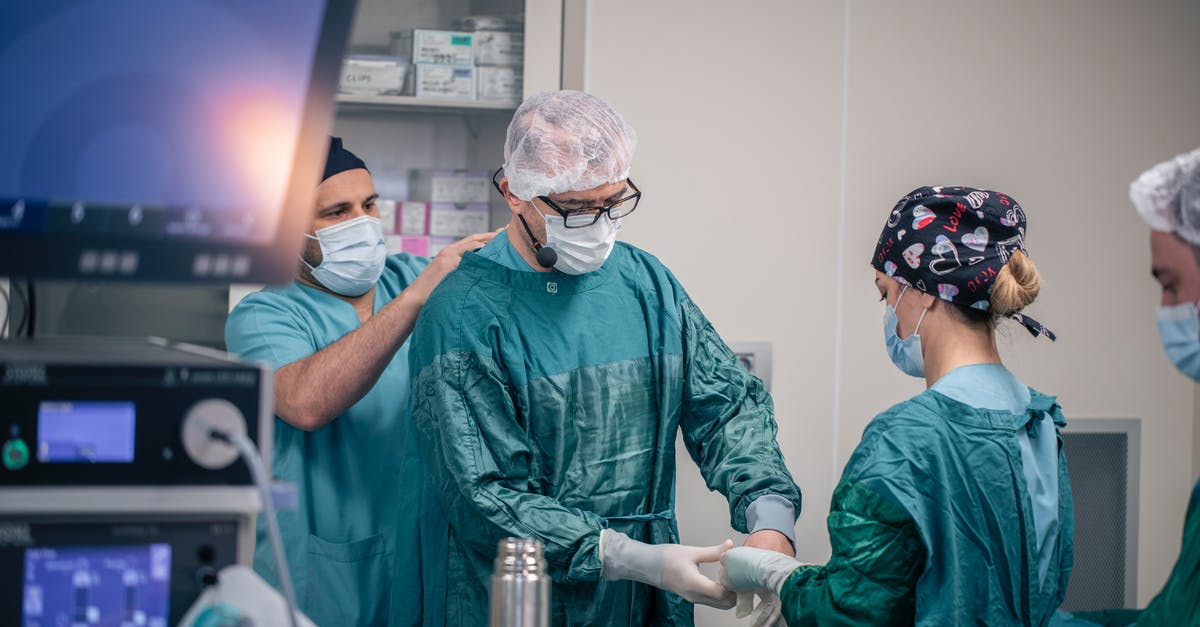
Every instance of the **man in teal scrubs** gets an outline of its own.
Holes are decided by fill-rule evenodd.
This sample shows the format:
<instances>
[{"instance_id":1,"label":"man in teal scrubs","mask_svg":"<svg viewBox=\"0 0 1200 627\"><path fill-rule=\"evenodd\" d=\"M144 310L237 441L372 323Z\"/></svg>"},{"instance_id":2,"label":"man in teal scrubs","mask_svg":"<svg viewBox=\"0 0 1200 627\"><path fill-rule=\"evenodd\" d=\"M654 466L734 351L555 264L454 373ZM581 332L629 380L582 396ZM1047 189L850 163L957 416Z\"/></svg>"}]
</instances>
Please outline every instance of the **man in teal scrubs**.
<instances>
[{"instance_id":1,"label":"man in teal scrubs","mask_svg":"<svg viewBox=\"0 0 1200 627\"><path fill-rule=\"evenodd\" d=\"M582 92L558 91L530 98L515 112L506 141L504 176L495 180L513 215L508 228L477 253L470 253L430 298L412 336L413 410L438 497L446 508L448 626L477 627L487 623L489 579L498 541L506 536L533 537L543 542L553 584L551 623L557 626L691 626L694 601L727 608L734 602L728 593L698 570L697 563L717 560L722 549L667 546L680 540L674 514L676 439L680 434L709 486L727 496L731 526L751 534L747 544L790 554L801 496L779 452L772 402L761 381L749 375L669 270L653 255L615 239L621 224L637 206L641 194L628 175L636 141L632 128L603 100Z\"/></svg>"},{"instance_id":2,"label":"man in teal scrubs","mask_svg":"<svg viewBox=\"0 0 1200 627\"><path fill-rule=\"evenodd\" d=\"M313 217L293 283L264 289L246 297L231 313L225 329L228 349L244 358L268 363L274 368L275 420L273 475L298 489L298 508L278 514L283 542L300 609L319 626L438 624L427 617L441 614L427 603L444 601L432 586L443 579L444 547L429 540L427 528L441 520L431 506L427 474L420 460L410 413L407 339L419 311L434 286L457 265L464 251L485 245L492 234L471 236L446 248L432 260L386 253L373 183L364 163L333 137ZM279 578L260 523L254 561L257 572L276 586Z\"/></svg>"}]
</instances>

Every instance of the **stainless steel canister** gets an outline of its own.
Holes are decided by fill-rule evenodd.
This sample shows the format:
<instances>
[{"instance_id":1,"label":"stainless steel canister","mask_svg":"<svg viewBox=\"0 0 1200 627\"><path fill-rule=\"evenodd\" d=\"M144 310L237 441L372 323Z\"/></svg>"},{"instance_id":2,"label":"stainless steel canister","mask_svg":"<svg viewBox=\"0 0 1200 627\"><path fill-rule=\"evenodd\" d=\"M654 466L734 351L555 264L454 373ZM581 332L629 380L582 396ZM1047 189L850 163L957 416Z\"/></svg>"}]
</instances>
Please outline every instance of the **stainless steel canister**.
<instances>
[{"instance_id":1,"label":"stainless steel canister","mask_svg":"<svg viewBox=\"0 0 1200 627\"><path fill-rule=\"evenodd\" d=\"M543 546L539 540L518 538L507 538L499 542L491 585L490 627L549 627L551 582L543 555Z\"/></svg>"}]
</instances>

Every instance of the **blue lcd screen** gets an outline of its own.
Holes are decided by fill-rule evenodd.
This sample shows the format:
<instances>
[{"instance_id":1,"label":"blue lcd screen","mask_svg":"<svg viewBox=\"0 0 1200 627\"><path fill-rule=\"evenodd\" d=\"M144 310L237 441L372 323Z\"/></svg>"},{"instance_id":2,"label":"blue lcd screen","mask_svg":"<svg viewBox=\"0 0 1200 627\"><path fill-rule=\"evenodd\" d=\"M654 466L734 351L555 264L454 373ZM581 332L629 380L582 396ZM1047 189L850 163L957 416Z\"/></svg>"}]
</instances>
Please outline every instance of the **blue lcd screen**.
<instances>
[{"instance_id":1,"label":"blue lcd screen","mask_svg":"<svg viewBox=\"0 0 1200 627\"><path fill-rule=\"evenodd\" d=\"M124 401L46 401L39 404L38 415L38 460L43 463L128 463L133 462L136 418L135 403Z\"/></svg>"},{"instance_id":2,"label":"blue lcd screen","mask_svg":"<svg viewBox=\"0 0 1200 627\"><path fill-rule=\"evenodd\" d=\"M142 545L45 547L26 549L23 602L23 627L47 627L65 625L167 627L171 568L171 547L167 544Z\"/></svg>"}]
</instances>

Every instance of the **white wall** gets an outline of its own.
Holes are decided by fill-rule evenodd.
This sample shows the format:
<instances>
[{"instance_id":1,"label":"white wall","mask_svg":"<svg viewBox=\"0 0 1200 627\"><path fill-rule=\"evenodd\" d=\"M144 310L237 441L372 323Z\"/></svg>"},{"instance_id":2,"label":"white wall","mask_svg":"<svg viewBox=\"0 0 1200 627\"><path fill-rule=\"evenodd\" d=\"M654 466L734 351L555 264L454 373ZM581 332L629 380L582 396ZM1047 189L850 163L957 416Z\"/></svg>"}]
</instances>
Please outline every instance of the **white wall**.
<instances>
[{"instance_id":1,"label":"white wall","mask_svg":"<svg viewBox=\"0 0 1200 627\"><path fill-rule=\"evenodd\" d=\"M1034 340L1014 326L1002 344L1006 361L1024 381L1059 398L1070 417L1142 419L1138 601L1144 605L1161 586L1178 553L1185 502L1200 463L1196 388L1172 370L1159 348L1152 311L1159 295L1148 273L1147 231L1127 202L1127 183L1151 164L1200 144L1196 105L1200 99L1200 4L1183 2L1061 1L1056 3L959 1L804 3L786 1L601 0L589 4L587 89L612 101L640 132L635 178L645 191L644 205L626 224L622 237L657 254L672 268L727 341L768 340L774 343L774 391L784 453L806 496L799 529L801 559L824 560L829 552L824 520L833 483L871 416L921 389L889 364L882 346L881 313L867 260L890 207L901 195L922 184L961 184L998 189L1014 195L1030 213L1030 250L1044 275L1044 292L1029 313L1059 332L1057 344ZM681 466L678 506L685 542L708 544L729 536L723 499L708 493L692 468ZM721 625L729 619L702 611L700 624Z\"/></svg>"}]
</instances>

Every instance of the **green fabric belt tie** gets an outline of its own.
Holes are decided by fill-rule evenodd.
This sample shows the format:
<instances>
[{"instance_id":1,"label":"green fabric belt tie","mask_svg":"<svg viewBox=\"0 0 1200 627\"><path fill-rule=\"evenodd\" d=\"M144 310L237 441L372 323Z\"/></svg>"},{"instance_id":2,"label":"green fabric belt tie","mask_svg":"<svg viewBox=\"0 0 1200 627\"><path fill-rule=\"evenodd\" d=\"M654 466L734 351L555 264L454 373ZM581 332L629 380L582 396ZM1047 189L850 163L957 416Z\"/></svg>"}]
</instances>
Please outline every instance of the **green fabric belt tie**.
<instances>
[{"instance_id":1,"label":"green fabric belt tie","mask_svg":"<svg viewBox=\"0 0 1200 627\"><path fill-rule=\"evenodd\" d=\"M626 516L616 516L603 518L604 526L606 529L610 523L616 522L620 523L629 522L633 523L663 520L667 521L674 520L675 516L673 510L667 510L662 512L653 514L641 514Z\"/></svg>"}]
</instances>

